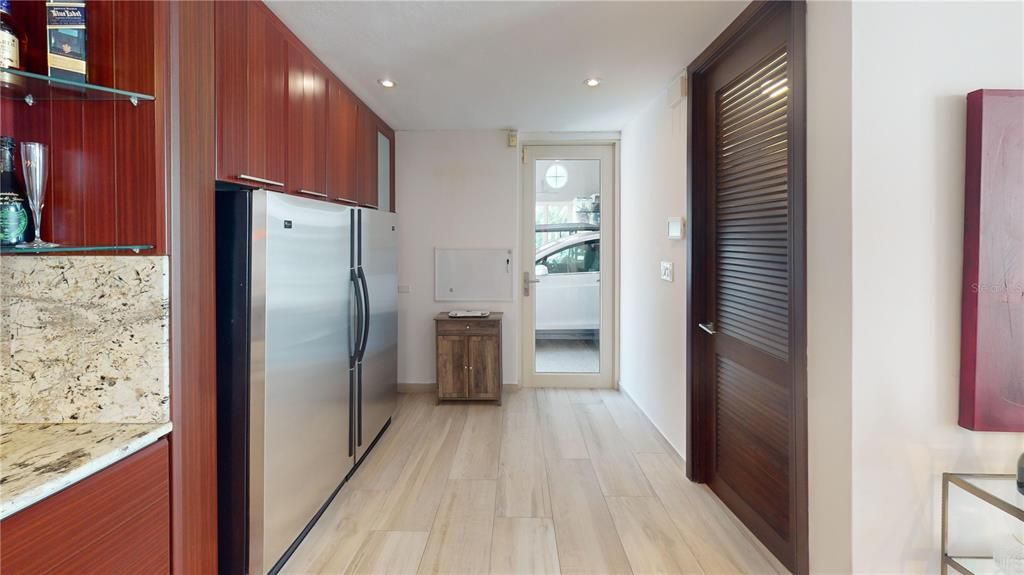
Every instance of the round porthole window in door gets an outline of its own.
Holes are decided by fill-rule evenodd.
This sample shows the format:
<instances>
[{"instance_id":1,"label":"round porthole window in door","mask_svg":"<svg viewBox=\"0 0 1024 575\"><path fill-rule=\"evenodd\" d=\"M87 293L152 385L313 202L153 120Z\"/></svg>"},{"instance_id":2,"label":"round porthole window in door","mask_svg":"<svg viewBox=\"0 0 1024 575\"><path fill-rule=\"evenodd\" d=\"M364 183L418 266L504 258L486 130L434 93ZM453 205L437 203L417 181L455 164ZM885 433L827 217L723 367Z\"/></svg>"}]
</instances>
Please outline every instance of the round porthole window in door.
<instances>
[{"instance_id":1,"label":"round porthole window in door","mask_svg":"<svg viewBox=\"0 0 1024 575\"><path fill-rule=\"evenodd\" d=\"M555 189L561 189L566 185L568 178L568 174L565 167L559 164L553 164L545 171L545 181L548 187Z\"/></svg>"}]
</instances>

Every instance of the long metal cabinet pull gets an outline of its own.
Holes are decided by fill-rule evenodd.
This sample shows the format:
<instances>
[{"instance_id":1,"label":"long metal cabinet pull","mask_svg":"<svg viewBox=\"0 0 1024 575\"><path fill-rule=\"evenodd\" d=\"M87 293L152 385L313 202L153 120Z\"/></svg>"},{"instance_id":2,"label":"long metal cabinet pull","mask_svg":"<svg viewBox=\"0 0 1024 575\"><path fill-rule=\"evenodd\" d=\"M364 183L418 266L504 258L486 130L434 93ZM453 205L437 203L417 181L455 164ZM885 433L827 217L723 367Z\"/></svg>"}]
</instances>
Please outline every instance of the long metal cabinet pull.
<instances>
[{"instance_id":1,"label":"long metal cabinet pull","mask_svg":"<svg viewBox=\"0 0 1024 575\"><path fill-rule=\"evenodd\" d=\"M258 177L243 174L239 174L238 178L244 180L281 187L284 187L285 183Z\"/></svg>"}]
</instances>

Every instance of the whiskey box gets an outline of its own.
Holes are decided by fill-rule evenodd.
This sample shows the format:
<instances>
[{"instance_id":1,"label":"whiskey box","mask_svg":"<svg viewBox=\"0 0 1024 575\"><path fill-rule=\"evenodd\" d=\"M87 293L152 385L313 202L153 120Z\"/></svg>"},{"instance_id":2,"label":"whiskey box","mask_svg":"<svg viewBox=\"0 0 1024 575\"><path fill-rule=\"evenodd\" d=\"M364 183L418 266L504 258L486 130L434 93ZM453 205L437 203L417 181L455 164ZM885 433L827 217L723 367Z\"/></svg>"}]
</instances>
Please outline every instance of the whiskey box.
<instances>
[{"instance_id":1,"label":"whiskey box","mask_svg":"<svg viewBox=\"0 0 1024 575\"><path fill-rule=\"evenodd\" d=\"M63 79L85 82L87 78L86 17L86 5L84 1L49 1L46 3L47 21L48 68L50 76Z\"/></svg>"}]
</instances>

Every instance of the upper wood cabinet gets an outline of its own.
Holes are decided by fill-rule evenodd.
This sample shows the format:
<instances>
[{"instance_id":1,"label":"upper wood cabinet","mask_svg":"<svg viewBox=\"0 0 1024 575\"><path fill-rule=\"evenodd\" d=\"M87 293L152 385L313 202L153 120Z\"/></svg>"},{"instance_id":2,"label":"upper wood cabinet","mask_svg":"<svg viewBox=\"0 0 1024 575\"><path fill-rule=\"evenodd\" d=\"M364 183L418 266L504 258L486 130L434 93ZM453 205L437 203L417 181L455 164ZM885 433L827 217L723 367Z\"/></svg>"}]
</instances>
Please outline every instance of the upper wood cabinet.
<instances>
[{"instance_id":1,"label":"upper wood cabinet","mask_svg":"<svg viewBox=\"0 0 1024 575\"><path fill-rule=\"evenodd\" d=\"M358 100L339 81L329 79L327 141L327 192L330 199L348 203L357 203L357 172L356 165Z\"/></svg>"},{"instance_id":2,"label":"upper wood cabinet","mask_svg":"<svg viewBox=\"0 0 1024 575\"><path fill-rule=\"evenodd\" d=\"M289 167L288 192L322 197L326 198L326 158L327 72L310 52L301 44L290 42L288 49L289 88L288 93L288 161Z\"/></svg>"},{"instance_id":3,"label":"upper wood cabinet","mask_svg":"<svg viewBox=\"0 0 1024 575\"><path fill-rule=\"evenodd\" d=\"M283 190L288 176L286 146L288 82L287 38L277 20L264 4L256 2L224 2L216 4L217 161L217 178L221 180Z\"/></svg>"},{"instance_id":4,"label":"upper wood cabinet","mask_svg":"<svg viewBox=\"0 0 1024 575\"><path fill-rule=\"evenodd\" d=\"M215 11L216 31L217 180L395 211L394 176L395 132L340 82L262 2L217 2Z\"/></svg>"},{"instance_id":5,"label":"upper wood cabinet","mask_svg":"<svg viewBox=\"0 0 1024 575\"><path fill-rule=\"evenodd\" d=\"M394 131L366 106L360 102L358 109L357 144L357 185L358 191L357 198L359 205L394 211Z\"/></svg>"}]
</instances>

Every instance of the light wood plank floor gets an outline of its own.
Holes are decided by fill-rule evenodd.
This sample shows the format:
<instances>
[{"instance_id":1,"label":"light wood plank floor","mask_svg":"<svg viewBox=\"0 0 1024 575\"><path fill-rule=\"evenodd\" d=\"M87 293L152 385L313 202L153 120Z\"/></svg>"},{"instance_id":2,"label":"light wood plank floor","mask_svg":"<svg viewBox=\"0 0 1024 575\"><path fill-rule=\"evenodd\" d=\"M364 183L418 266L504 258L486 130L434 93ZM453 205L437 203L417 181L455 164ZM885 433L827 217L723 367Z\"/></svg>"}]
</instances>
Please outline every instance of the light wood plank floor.
<instances>
[{"instance_id":1,"label":"light wood plank floor","mask_svg":"<svg viewBox=\"0 0 1024 575\"><path fill-rule=\"evenodd\" d=\"M598 573L781 574L788 572L705 487L687 481L682 461L629 397L614 391L542 389L508 392L503 406L452 403L437 405L433 394L403 394L393 423L284 568L283 573L466 574Z\"/></svg>"}]
</instances>

